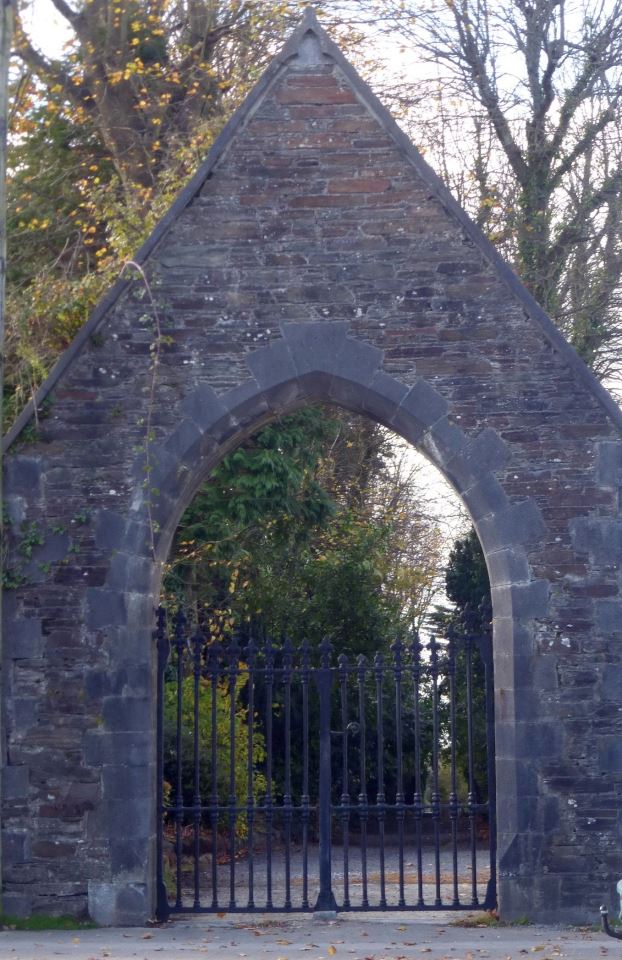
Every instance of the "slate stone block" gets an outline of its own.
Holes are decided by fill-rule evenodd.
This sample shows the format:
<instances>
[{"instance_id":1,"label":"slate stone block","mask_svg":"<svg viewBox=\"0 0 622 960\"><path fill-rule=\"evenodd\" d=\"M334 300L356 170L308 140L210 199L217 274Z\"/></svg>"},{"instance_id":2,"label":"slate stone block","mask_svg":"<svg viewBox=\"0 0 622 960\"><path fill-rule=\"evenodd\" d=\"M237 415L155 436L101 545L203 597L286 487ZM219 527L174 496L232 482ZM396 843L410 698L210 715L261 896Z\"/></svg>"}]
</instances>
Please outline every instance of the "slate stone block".
<instances>
[{"instance_id":1,"label":"slate stone block","mask_svg":"<svg viewBox=\"0 0 622 960\"><path fill-rule=\"evenodd\" d=\"M213 389L206 383L193 384L192 388L182 402L181 407L182 415L195 423L201 433L209 429L220 419L227 415L226 409Z\"/></svg>"},{"instance_id":2,"label":"slate stone block","mask_svg":"<svg viewBox=\"0 0 622 960\"><path fill-rule=\"evenodd\" d=\"M126 622L126 606L124 596L117 591L90 587L87 591L87 603L86 626L91 629L103 629L107 627L120 625Z\"/></svg>"},{"instance_id":3,"label":"slate stone block","mask_svg":"<svg viewBox=\"0 0 622 960\"><path fill-rule=\"evenodd\" d=\"M106 729L112 732L121 731L134 732L148 730L151 720L151 702L146 698L136 698L121 696L109 696L104 699L103 706L103 716Z\"/></svg>"},{"instance_id":4,"label":"slate stone block","mask_svg":"<svg viewBox=\"0 0 622 960\"><path fill-rule=\"evenodd\" d=\"M622 600L599 599L594 602L595 616L596 625L599 630L619 636L622 629Z\"/></svg>"},{"instance_id":5,"label":"slate stone block","mask_svg":"<svg viewBox=\"0 0 622 960\"><path fill-rule=\"evenodd\" d=\"M27 848L28 842L28 835L26 831L15 831L8 829L2 831L2 853L4 863L12 866L26 862L28 858Z\"/></svg>"},{"instance_id":6,"label":"slate stone block","mask_svg":"<svg viewBox=\"0 0 622 960\"><path fill-rule=\"evenodd\" d=\"M531 499L527 499L517 504L514 504L504 510L482 518L478 525L478 533L485 551L489 552L494 550L511 548L517 545L527 545L535 542L545 533L545 526L540 512L535 502Z\"/></svg>"},{"instance_id":7,"label":"slate stone block","mask_svg":"<svg viewBox=\"0 0 622 960\"><path fill-rule=\"evenodd\" d=\"M286 341L278 341L248 354L246 360L249 370L261 388L266 389L296 378L297 370Z\"/></svg>"},{"instance_id":8,"label":"slate stone block","mask_svg":"<svg viewBox=\"0 0 622 960\"><path fill-rule=\"evenodd\" d=\"M5 623L3 632L5 645L5 655L12 659L32 659L40 657L43 651L43 641L41 620L32 618L22 618Z\"/></svg>"},{"instance_id":9,"label":"slate stone block","mask_svg":"<svg viewBox=\"0 0 622 960\"><path fill-rule=\"evenodd\" d=\"M492 592L494 613L496 617L513 619L517 621L539 618L546 616L549 606L550 583L545 580L534 580L527 583L520 583L505 587L493 587Z\"/></svg>"},{"instance_id":10,"label":"slate stone block","mask_svg":"<svg viewBox=\"0 0 622 960\"><path fill-rule=\"evenodd\" d=\"M318 322L284 323L280 325L283 336L298 374L308 373L316 370L330 373L339 372L336 359L343 347L349 327L348 321L326 321Z\"/></svg>"},{"instance_id":11,"label":"slate stone block","mask_svg":"<svg viewBox=\"0 0 622 960\"><path fill-rule=\"evenodd\" d=\"M101 508L96 511L92 521L93 522L95 541L96 546L106 551L118 549L122 542L125 534L126 526L126 518L120 514L105 508Z\"/></svg>"},{"instance_id":12,"label":"slate stone block","mask_svg":"<svg viewBox=\"0 0 622 960\"><path fill-rule=\"evenodd\" d=\"M598 468L599 480L603 485L616 490L622 481L622 443L614 441L601 441L597 445Z\"/></svg>"},{"instance_id":13,"label":"slate stone block","mask_svg":"<svg viewBox=\"0 0 622 960\"><path fill-rule=\"evenodd\" d=\"M268 412L268 402L258 383L253 379L245 382L222 396L222 401L231 415L231 423L235 423L237 427L260 421Z\"/></svg>"},{"instance_id":14,"label":"slate stone block","mask_svg":"<svg viewBox=\"0 0 622 960\"><path fill-rule=\"evenodd\" d=\"M605 664L603 671L602 686L602 695L604 699L622 703L622 665L618 663Z\"/></svg>"},{"instance_id":15,"label":"slate stone block","mask_svg":"<svg viewBox=\"0 0 622 960\"><path fill-rule=\"evenodd\" d=\"M510 502L499 481L491 475L485 475L474 484L467 489L463 489L462 498L472 518L476 522L482 518L492 514L501 513L510 507ZM490 556L493 551L489 551Z\"/></svg>"},{"instance_id":16,"label":"slate stone block","mask_svg":"<svg viewBox=\"0 0 622 960\"><path fill-rule=\"evenodd\" d=\"M155 748L154 735L151 729L144 731L134 731L129 738L125 732L118 733L100 729L87 731L85 735L85 761L89 766L98 767L105 764L124 765L132 767L142 767L146 759L155 754Z\"/></svg>"},{"instance_id":17,"label":"slate stone block","mask_svg":"<svg viewBox=\"0 0 622 960\"><path fill-rule=\"evenodd\" d=\"M607 736L599 738L598 745L598 749L599 771L603 774L608 774L619 776L622 772L622 738L618 736L613 737Z\"/></svg>"},{"instance_id":18,"label":"slate stone block","mask_svg":"<svg viewBox=\"0 0 622 960\"><path fill-rule=\"evenodd\" d=\"M423 379L419 379L405 396L400 406L400 411L404 410L414 416L424 427L428 428L445 416L449 409L449 404L439 392Z\"/></svg>"},{"instance_id":19,"label":"slate stone block","mask_svg":"<svg viewBox=\"0 0 622 960\"><path fill-rule=\"evenodd\" d=\"M189 419L184 419L181 423L177 424L173 431L163 444L165 448L178 462L184 459L188 453L202 438L202 433L195 422Z\"/></svg>"},{"instance_id":20,"label":"slate stone block","mask_svg":"<svg viewBox=\"0 0 622 960\"><path fill-rule=\"evenodd\" d=\"M5 800L18 800L28 797L30 786L30 767L24 764L16 765L7 764L2 771L2 795Z\"/></svg>"},{"instance_id":21,"label":"slate stone block","mask_svg":"<svg viewBox=\"0 0 622 960\"><path fill-rule=\"evenodd\" d=\"M530 576L529 566L524 551L519 546L500 550L489 553L486 559L490 579L493 586L498 586L502 584L518 584L529 580Z\"/></svg>"},{"instance_id":22,"label":"slate stone block","mask_svg":"<svg viewBox=\"0 0 622 960\"><path fill-rule=\"evenodd\" d=\"M8 916L14 916L20 918L27 918L32 915L33 907L33 893L29 890L25 892L19 891L4 890L2 897L2 902L3 912Z\"/></svg>"},{"instance_id":23,"label":"slate stone block","mask_svg":"<svg viewBox=\"0 0 622 960\"><path fill-rule=\"evenodd\" d=\"M102 773L103 781L103 795L105 800L139 800L144 798L146 788L150 781L153 771L147 766L130 766L122 763L120 764L104 766Z\"/></svg>"},{"instance_id":24,"label":"slate stone block","mask_svg":"<svg viewBox=\"0 0 622 960\"><path fill-rule=\"evenodd\" d=\"M18 697L14 698L11 711L12 717L12 724L13 730L16 736L23 736L37 724L39 709L39 700L34 697Z\"/></svg>"},{"instance_id":25,"label":"slate stone block","mask_svg":"<svg viewBox=\"0 0 622 960\"><path fill-rule=\"evenodd\" d=\"M5 482L8 489L13 492L21 492L36 497L40 496L42 492L43 461L42 457L23 455L14 455L7 459L5 464L6 476Z\"/></svg>"},{"instance_id":26,"label":"slate stone block","mask_svg":"<svg viewBox=\"0 0 622 960\"><path fill-rule=\"evenodd\" d=\"M493 428L484 428L469 444L465 454L466 459L476 465L479 471L496 471L506 464L511 455L509 446Z\"/></svg>"},{"instance_id":27,"label":"slate stone block","mask_svg":"<svg viewBox=\"0 0 622 960\"><path fill-rule=\"evenodd\" d=\"M460 428L448 421L445 416L434 424L424 436L422 442L423 449L430 453L433 462L439 465L446 465L450 474L452 473L452 466L466 446L466 437ZM464 477L459 477L459 489L466 485ZM471 484L474 478L470 469L467 483Z\"/></svg>"}]
</instances>

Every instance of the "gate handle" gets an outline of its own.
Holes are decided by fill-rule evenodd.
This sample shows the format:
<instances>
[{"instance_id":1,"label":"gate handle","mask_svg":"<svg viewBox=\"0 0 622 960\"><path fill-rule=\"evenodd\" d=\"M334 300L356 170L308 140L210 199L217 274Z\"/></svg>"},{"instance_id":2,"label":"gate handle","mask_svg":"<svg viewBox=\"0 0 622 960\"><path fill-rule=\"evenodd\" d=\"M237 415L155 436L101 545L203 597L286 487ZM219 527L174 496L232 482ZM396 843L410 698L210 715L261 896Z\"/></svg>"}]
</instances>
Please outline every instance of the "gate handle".
<instances>
[{"instance_id":1,"label":"gate handle","mask_svg":"<svg viewBox=\"0 0 622 960\"><path fill-rule=\"evenodd\" d=\"M346 731L352 735L357 735L360 731L360 725L357 721L353 721L348 723L346 727ZM330 732L331 736L340 737L344 734L342 730L331 730Z\"/></svg>"}]
</instances>

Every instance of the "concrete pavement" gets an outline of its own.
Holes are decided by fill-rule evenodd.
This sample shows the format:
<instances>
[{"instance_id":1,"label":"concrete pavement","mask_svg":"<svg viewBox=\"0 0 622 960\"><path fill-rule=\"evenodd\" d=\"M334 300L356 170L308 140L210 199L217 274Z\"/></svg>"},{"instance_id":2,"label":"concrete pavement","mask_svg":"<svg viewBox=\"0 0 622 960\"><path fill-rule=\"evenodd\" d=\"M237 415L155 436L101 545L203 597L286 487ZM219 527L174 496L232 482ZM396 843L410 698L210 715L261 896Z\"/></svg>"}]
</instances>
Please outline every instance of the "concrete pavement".
<instances>
[{"instance_id":1,"label":"concrete pavement","mask_svg":"<svg viewBox=\"0 0 622 960\"><path fill-rule=\"evenodd\" d=\"M125 928L31 933L12 931L0 932L0 960L54 960L59 957L75 960L162 960L293 960L529 960L592 960L622 957L622 943L601 933L583 929L534 926L496 927L463 927L455 925L456 914L434 913L415 917L403 914L381 915L345 914L332 921L319 921L307 916L259 915L207 917L176 920L164 926L145 928Z\"/></svg>"}]
</instances>

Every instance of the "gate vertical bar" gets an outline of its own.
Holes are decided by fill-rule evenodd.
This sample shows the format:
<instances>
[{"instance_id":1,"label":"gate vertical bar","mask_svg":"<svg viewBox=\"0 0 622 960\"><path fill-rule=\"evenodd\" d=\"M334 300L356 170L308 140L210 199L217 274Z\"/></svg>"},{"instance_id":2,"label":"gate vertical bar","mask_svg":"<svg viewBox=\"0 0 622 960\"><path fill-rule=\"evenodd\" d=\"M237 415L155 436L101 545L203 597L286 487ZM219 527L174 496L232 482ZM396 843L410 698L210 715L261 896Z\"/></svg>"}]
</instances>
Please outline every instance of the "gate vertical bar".
<instances>
[{"instance_id":1,"label":"gate vertical bar","mask_svg":"<svg viewBox=\"0 0 622 960\"><path fill-rule=\"evenodd\" d=\"M272 909L272 852L273 830L273 790L272 775L273 725L272 721L274 672L274 650L271 638L264 635L265 666L266 702L266 793L265 801L266 817L266 909Z\"/></svg>"},{"instance_id":2,"label":"gate vertical bar","mask_svg":"<svg viewBox=\"0 0 622 960\"><path fill-rule=\"evenodd\" d=\"M343 862L344 885L343 907L348 909L350 905L349 890L349 831L350 803L348 769L348 708L347 703L349 663L346 654L341 654L338 659L341 702L342 764L341 818L342 822Z\"/></svg>"},{"instance_id":3,"label":"gate vertical bar","mask_svg":"<svg viewBox=\"0 0 622 960\"><path fill-rule=\"evenodd\" d=\"M231 641L228 653L229 663L229 737L230 741L229 760L229 803L230 807L229 816L229 908L234 910L236 905L235 890L236 855L237 803L236 778L236 705L240 650L237 632Z\"/></svg>"},{"instance_id":4,"label":"gate vertical bar","mask_svg":"<svg viewBox=\"0 0 622 960\"><path fill-rule=\"evenodd\" d=\"M473 756L474 743L473 732L473 702L472 675L473 659L472 655L473 647L473 638L467 634L465 642L466 678L467 717L468 789L468 808L470 843L471 873L471 889L472 893L471 904L474 907L478 906L477 878L476 825L475 821L476 809L476 801Z\"/></svg>"},{"instance_id":5,"label":"gate vertical bar","mask_svg":"<svg viewBox=\"0 0 622 960\"><path fill-rule=\"evenodd\" d=\"M362 905L365 909L369 906L368 897L367 862L367 840L368 802L366 772L366 725L365 702L365 683L367 667L367 658L361 654L357 659L358 673L358 695L360 738L360 756L359 760L360 778L360 792L358 797L361 838L362 899Z\"/></svg>"},{"instance_id":6,"label":"gate vertical bar","mask_svg":"<svg viewBox=\"0 0 622 960\"><path fill-rule=\"evenodd\" d=\"M383 689L384 657L379 651L374 657L374 668L376 684L377 758L377 792L376 801L379 837L380 896L380 908L386 907L385 843L385 804L386 800L384 786L384 737L383 714Z\"/></svg>"},{"instance_id":7,"label":"gate vertical bar","mask_svg":"<svg viewBox=\"0 0 622 960\"><path fill-rule=\"evenodd\" d=\"M458 809L457 783L456 728L456 658L455 637L451 631L448 638L449 647L447 668L449 689L450 723L450 755L451 781L449 801L449 812L451 828L452 863L453 873L453 896L452 905L459 906L458 869L458 850L457 831Z\"/></svg>"},{"instance_id":8,"label":"gate vertical bar","mask_svg":"<svg viewBox=\"0 0 622 960\"><path fill-rule=\"evenodd\" d=\"M415 788L413 800L415 823L416 853L417 861L418 907L424 907L423 886L422 840L422 822L423 810L421 772L421 745L420 692L421 670L421 645L418 634L415 632L410 648L412 661L413 685L413 696L415 755Z\"/></svg>"},{"instance_id":9,"label":"gate vertical bar","mask_svg":"<svg viewBox=\"0 0 622 960\"><path fill-rule=\"evenodd\" d=\"M247 773L247 812L248 834L248 909L254 909L254 815L255 811L254 788L254 728L255 724L254 713L254 690L255 646L251 633L246 649L246 660L248 675L248 715L247 732L248 742Z\"/></svg>"},{"instance_id":10,"label":"gate vertical bar","mask_svg":"<svg viewBox=\"0 0 622 960\"><path fill-rule=\"evenodd\" d=\"M202 654L204 639L198 627L191 640L193 663L193 743L194 781L193 804L193 860L194 898L193 907L198 910L200 906L200 835L201 813L200 770L200 683Z\"/></svg>"},{"instance_id":11,"label":"gate vertical bar","mask_svg":"<svg viewBox=\"0 0 622 960\"><path fill-rule=\"evenodd\" d=\"M184 668L183 658L186 644L185 637L185 627L186 619L181 609L176 614L174 619L175 631L175 647L177 658L176 732L176 786L174 814L175 818L175 848L176 870L176 909L182 907L182 834L183 808L183 787L182 780L183 768L182 727L183 690Z\"/></svg>"},{"instance_id":12,"label":"gate vertical bar","mask_svg":"<svg viewBox=\"0 0 622 960\"><path fill-rule=\"evenodd\" d=\"M316 680L319 694L320 714L320 758L319 781L319 875L320 887L315 907L316 911L334 912L338 908L332 891L331 846L331 733L330 729L332 674L330 659L332 646L326 637L320 645L320 667L316 674Z\"/></svg>"},{"instance_id":13,"label":"gate vertical bar","mask_svg":"<svg viewBox=\"0 0 622 960\"><path fill-rule=\"evenodd\" d=\"M436 636L431 636L430 641L430 665L432 684L432 718L433 722L432 765L432 785L431 808L433 821L434 839L435 885L435 898L434 907L442 906L440 875L440 806L439 783L439 701L438 678L438 646Z\"/></svg>"},{"instance_id":14,"label":"gate vertical bar","mask_svg":"<svg viewBox=\"0 0 622 960\"><path fill-rule=\"evenodd\" d=\"M167 919L170 913L166 888L163 873L163 837L165 809L164 802L164 678L166 666L170 655L170 645L166 625L166 612L161 605L157 610L157 627L155 633L157 648L157 779L158 785L156 851L157 862L156 893L156 915L159 922Z\"/></svg>"},{"instance_id":15,"label":"gate vertical bar","mask_svg":"<svg viewBox=\"0 0 622 960\"><path fill-rule=\"evenodd\" d=\"M211 644L207 651L207 661L210 684L211 703L210 718L211 726L210 759L211 783L210 802L211 848L212 909L218 909L218 878L217 874L218 858L218 779L217 704L217 696L219 661L217 645Z\"/></svg>"},{"instance_id":16,"label":"gate vertical bar","mask_svg":"<svg viewBox=\"0 0 622 960\"><path fill-rule=\"evenodd\" d=\"M308 837L310 810L309 779L309 689L310 665L308 640L304 640L301 647L301 669L300 673L302 693L303 747L303 764L301 806L302 832L302 868L303 872L302 905L303 909L308 909L309 905L308 892Z\"/></svg>"},{"instance_id":17,"label":"gate vertical bar","mask_svg":"<svg viewBox=\"0 0 622 960\"><path fill-rule=\"evenodd\" d=\"M488 812L490 874L483 909L494 909L497 905L497 888L496 865L497 844L496 835L496 778L495 755L496 757L494 702L494 683L492 637L490 633L485 633L480 638L479 649L484 664L485 676L485 696L487 747Z\"/></svg>"},{"instance_id":18,"label":"gate vertical bar","mask_svg":"<svg viewBox=\"0 0 622 960\"><path fill-rule=\"evenodd\" d=\"M286 638L283 650L283 672L285 723L285 783L283 801L285 840L285 910L291 909L291 850L292 808L291 761L291 692L293 657L291 642Z\"/></svg>"},{"instance_id":19,"label":"gate vertical bar","mask_svg":"<svg viewBox=\"0 0 622 960\"><path fill-rule=\"evenodd\" d=\"M396 741L396 791L395 802L398 833L398 860L399 882L399 895L398 906L405 907L404 872L404 821L405 817L403 777L402 709L402 665L403 643L398 639L392 644L391 649L394 659L395 707Z\"/></svg>"}]
</instances>

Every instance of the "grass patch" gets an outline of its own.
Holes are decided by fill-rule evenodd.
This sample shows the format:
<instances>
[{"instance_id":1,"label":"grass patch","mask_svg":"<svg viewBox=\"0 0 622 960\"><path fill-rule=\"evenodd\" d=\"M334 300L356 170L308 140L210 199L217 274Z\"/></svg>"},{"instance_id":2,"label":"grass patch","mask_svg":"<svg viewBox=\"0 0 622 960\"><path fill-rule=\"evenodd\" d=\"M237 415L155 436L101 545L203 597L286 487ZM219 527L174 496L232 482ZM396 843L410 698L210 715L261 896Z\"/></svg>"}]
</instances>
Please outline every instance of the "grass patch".
<instances>
[{"instance_id":1,"label":"grass patch","mask_svg":"<svg viewBox=\"0 0 622 960\"><path fill-rule=\"evenodd\" d=\"M90 920L79 920L70 916L55 916L44 914L36 914L28 918L15 917L10 915L0 914L0 930L36 931L53 930L68 930L93 929L98 926Z\"/></svg>"},{"instance_id":2,"label":"grass patch","mask_svg":"<svg viewBox=\"0 0 622 960\"><path fill-rule=\"evenodd\" d=\"M450 925L463 928L511 927L515 927L530 926L530 921L526 916L518 918L512 921L501 921L498 916L496 910L489 910L458 917L451 921Z\"/></svg>"}]
</instances>

